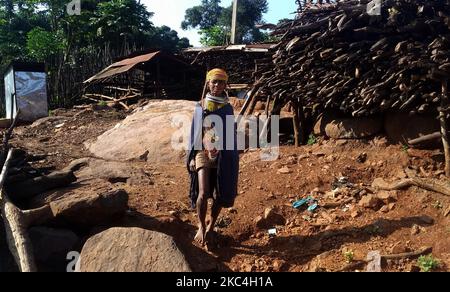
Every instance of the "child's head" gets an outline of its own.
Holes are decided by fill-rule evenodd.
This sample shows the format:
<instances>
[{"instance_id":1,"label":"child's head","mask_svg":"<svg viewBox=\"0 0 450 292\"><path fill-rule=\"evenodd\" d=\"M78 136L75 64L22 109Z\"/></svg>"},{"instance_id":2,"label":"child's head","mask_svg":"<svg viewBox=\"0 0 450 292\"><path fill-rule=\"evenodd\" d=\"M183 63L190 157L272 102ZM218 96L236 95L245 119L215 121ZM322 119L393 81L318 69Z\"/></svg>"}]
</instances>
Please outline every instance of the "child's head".
<instances>
[{"instance_id":1,"label":"child's head","mask_svg":"<svg viewBox=\"0 0 450 292\"><path fill-rule=\"evenodd\" d=\"M207 75L207 80L208 86L210 93L214 96L219 96L223 95L223 93L227 85L228 79L228 74L222 69L214 69L210 71L209 71Z\"/></svg>"}]
</instances>

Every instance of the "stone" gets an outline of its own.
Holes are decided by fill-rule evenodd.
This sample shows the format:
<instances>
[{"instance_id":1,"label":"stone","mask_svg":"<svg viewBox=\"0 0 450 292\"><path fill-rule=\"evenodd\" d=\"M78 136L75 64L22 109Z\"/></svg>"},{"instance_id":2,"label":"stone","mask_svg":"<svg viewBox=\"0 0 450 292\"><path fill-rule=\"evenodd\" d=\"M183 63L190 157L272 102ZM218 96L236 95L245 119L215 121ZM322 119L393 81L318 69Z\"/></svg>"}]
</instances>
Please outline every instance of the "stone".
<instances>
[{"instance_id":1,"label":"stone","mask_svg":"<svg viewBox=\"0 0 450 292\"><path fill-rule=\"evenodd\" d=\"M326 136L325 128L327 124L331 122L333 119L337 117L336 113L335 113L332 111L326 111L318 118L314 125L313 131L315 136Z\"/></svg>"},{"instance_id":2,"label":"stone","mask_svg":"<svg viewBox=\"0 0 450 292\"><path fill-rule=\"evenodd\" d=\"M288 157L288 158L286 162L287 165L293 165L297 164L298 160L296 156L292 156Z\"/></svg>"},{"instance_id":3,"label":"stone","mask_svg":"<svg viewBox=\"0 0 450 292\"><path fill-rule=\"evenodd\" d=\"M285 225L286 223L286 219L281 215L275 212L276 211L272 208L266 208L264 214L264 219L267 227L278 225Z\"/></svg>"},{"instance_id":4,"label":"stone","mask_svg":"<svg viewBox=\"0 0 450 292\"><path fill-rule=\"evenodd\" d=\"M351 212L351 217L354 218L358 218L356 217L360 216L361 213L357 210L355 210Z\"/></svg>"},{"instance_id":5,"label":"stone","mask_svg":"<svg viewBox=\"0 0 450 292\"><path fill-rule=\"evenodd\" d=\"M146 230L138 228L111 228L88 239L83 247L80 258L80 272L191 272L191 268L183 255L176 245L172 237L158 232Z\"/></svg>"},{"instance_id":6,"label":"stone","mask_svg":"<svg viewBox=\"0 0 450 292\"><path fill-rule=\"evenodd\" d=\"M279 171L276 171L280 174L289 174L293 172L287 167L283 167L277 170Z\"/></svg>"},{"instance_id":7,"label":"stone","mask_svg":"<svg viewBox=\"0 0 450 292\"><path fill-rule=\"evenodd\" d=\"M365 208L369 208L373 209L377 208L380 204L380 199L375 196L371 194L365 196L360 200L359 205Z\"/></svg>"},{"instance_id":8,"label":"stone","mask_svg":"<svg viewBox=\"0 0 450 292\"><path fill-rule=\"evenodd\" d=\"M91 143L85 143L86 147L94 156L109 160L122 161L134 160L141 156L148 151L148 153L145 158L150 163L165 163L170 162L177 163L181 163L185 161L185 149L179 145L185 145L188 140L195 105L195 101L175 100L156 100L148 102L148 104L135 110L116 126L99 136L96 140ZM149 127L149 125L159 125L156 127ZM176 150L173 149L176 144Z\"/></svg>"},{"instance_id":9,"label":"stone","mask_svg":"<svg viewBox=\"0 0 450 292\"><path fill-rule=\"evenodd\" d=\"M336 142L336 146L342 146L348 143L348 140L344 140L340 139L342 140L337 140Z\"/></svg>"},{"instance_id":10,"label":"stone","mask_svg":"<svg viewBox=\"0 0 450 292\"><path fill-rule=\"evenodd\" d=\"M446 217L450 214L450 206L448 206L446 210L443 212L443 216Z\"/></svg>"},{"instance_id":11,"label":"stone","mask_svg":"<svg viewBox=\"0 0 450 292\"><path fill-rule=\"evenodd\" d=\"M399 170L394 174L395 177L399 179L403 179L407 178L407 175L403 169Z\"/></svg>"},{"instance_id":12,"label":"stone","mask_svg":"<svg viewBox=\"0 0 450 292\"><path fill-rule=\"evenodd\" d=\"M276 272L277 272L281 271L285 264L283 261L279 260L275 260L272 265L273 267L273 271Z\"/></svg>"},{"instance_id":13,"label":"stone","mask_svg":"<svg viewBox=\"0 0 450 292\"><path fill-rule=\"evenodd\" d=\"M325 126L325 132L327 137L335 139L360 139L370 137L375 135L381 131L383 127L383 123L381 118L376 117L363 117L359 118L351 118L335 119L333 120Z\"/></svg>"},{"instance_id":14,"label":"stone","mask_svg":"<svg viewBox=\"0 0 450 292\"><path fill-rule=\"evenodd\" d=\"M389 212L389 210L388 206L384 205L386 206L382 206L379 211L383 213L385 213Z\"/></svg>"},{"instance_id":15,"label":"stone","mask_svg":"<svg viewBox=\"0 0 450 292\"><path fill-rule=\"evenodd\" d=\"M75 226L93 226L107 223L114 218L123 215L128 208L128 194L123 190L116 190L98 194L82 195L75 195L53 201L49 204L53 215L56 221L60 221Z\"/></svg>"},{"instance_id":16,"label":"stone","mask_svg":"<svg viewBox=\"0 0 450 292\"><path fill-rule=\"evenodd\" d=\"M268 194L267 199L270 200L277 198L276 197L274 193L272 192Z\"/></svg>"},{"instance_id":17,"label":"stone","mask_svg":"<svg viewBox=\"0 0 450 292\"><path fill-rule=\"evenodd\" d=\"M259 228L261 229L265 228L265 221L263 217L261 216L257 216L254 220L255 225Z\"/></svg>"},{"instance_id":18,"label":"stone","mask_svg":"<svg viewBox=\"0 0 450 292\"><path fill-rule=\"evenodd\" d=\"M398 200L398 196L397 191L379 191L376 195L377 198L381 200L386 204L394 202Z\"/></svg>"}]
</instances>

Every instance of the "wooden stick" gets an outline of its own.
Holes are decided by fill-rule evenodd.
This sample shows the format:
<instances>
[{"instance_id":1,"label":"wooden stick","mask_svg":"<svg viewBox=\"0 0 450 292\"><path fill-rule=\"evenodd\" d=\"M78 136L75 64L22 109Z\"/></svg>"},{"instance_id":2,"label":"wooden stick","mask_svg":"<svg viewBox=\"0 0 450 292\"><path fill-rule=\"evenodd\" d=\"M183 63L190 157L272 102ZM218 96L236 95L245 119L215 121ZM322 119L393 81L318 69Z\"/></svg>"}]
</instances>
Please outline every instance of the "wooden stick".
<instances>
[{"instance_id":1,"label":"wooden stick","mask_svg":"<svg viewBox=\"0 0 450 292\"><path fill-rule=\"evenodd\" d=\"M411 186L416 186L427 190L432 191L448 196L450 196L450 186L448 182L444 182L436 180L429 179L425 179L414 177L415 178L410 178L391 183L387 183L382 179L377 179L372 183L372 187L377 188L383 190L397 190L407 188Z\"/></svg>"},{"instance_id":2,"label":"wooden stick","mask_svg":"<svg viewBox=\"0 0 450 292\"><path fill-rule=\"evenodd\" d=\"M448 86L447 80L443 80L445 81L442 81L442 89L441 106L439 115L440 119L441 129L442 140L444 149L445 157L445 175L450 178L450 149L448 136L447 117L447 108L449 104L448 99L448 90L447 86Z\"/></svg>"},{"instance_id":3,"label":"wooden stick","mask_svg":"<svg viewBox=\"0 0 450 292\"><path fill-rule=\"evenodd\" d=\"M204 99L206 96L208 88L208 81L205 81L205 82L201 98L200 103L202 107L203 109L204 107Z\"/></svg>"},{"instance_id":4,"label":"wooden stick","mask_svg":"<svg viewBox=\"0 0 450 292\"><path fill-rule=\"evenodd\" d=\"M431 253L432 249L431 247L426 247L416 251L397 254L384 255L380 255L382 259L387 260L406 258L412 258L417 257L421 255ZM355 260L347 265L343 268L337 271L340 272L349 271L357 268L369 263L371 261L365 260Z\"/></svg>"},{"instance_id":5,"label":"wooden stick","mask_svg":"<svg viewBox=\"0 0 450 292\"><path fill-rule=\"evenodd\" d=\"M411 140L408 141L408 144L412 145L416 145L421 143L430 141L435 140L441 139L442 137L442 136L441 132L437 132L427 135L425 135L421 137Z\"/></svg>"},{"instance_id":6,"label":"wooden stick","mask_svg":"<svg viewBox=\"0 0 450 292\"><path fill-rule=\"evenodd\" d=\"M431 253L432 249L431 247L426 247L417 251L411 252L402 253L398 254L385 255L381 255L381 258L384 259L394 259L407 258L416 257L425 254Z\"/></svg>"},{"instance_id":7,"label":"wooden stick","mask_svg":"<svg viewBox=\"0 0 450 292\"><path fill-rule=\"evenodd\" d=\"M1 211L5 226L9 248L21 272L33 272L37 271L33 253L33 249L27 231L27 223L23 216L23 214L20 209L15 206L9 199L3 187L3 185L6 179L8 170L12 155L12 150L10 150L4 164L0 177L0 201Z\"/></svg>"},{"instance_id":8,"label":"wooden stick","mask_svg":"<svg viewBox=\"0 0 450 292\"><path fill-rule=\"evenodd\" d=\"M5 160L9 149L8 143L11 137L13 130L15 127L20 113L20 109L18 109L14 118L12 121L11 125L4 135L3 140L2 147L2 152L0 160L0 165L4 165Z\"/></svg>"},{"instance_id":9,"label":"wooden stick","mask_svg":"<svg viewBox=\"0 0 450 292\"><path fill-rule=\"evenodd\" d=\"M258 94L259 88L261 87L261 83L258 81L254 86L249 97L246 100L239 114L239 116L243 116L247 109L249 105L252 101L254 97Z\"/></svg>"}]
</instances>

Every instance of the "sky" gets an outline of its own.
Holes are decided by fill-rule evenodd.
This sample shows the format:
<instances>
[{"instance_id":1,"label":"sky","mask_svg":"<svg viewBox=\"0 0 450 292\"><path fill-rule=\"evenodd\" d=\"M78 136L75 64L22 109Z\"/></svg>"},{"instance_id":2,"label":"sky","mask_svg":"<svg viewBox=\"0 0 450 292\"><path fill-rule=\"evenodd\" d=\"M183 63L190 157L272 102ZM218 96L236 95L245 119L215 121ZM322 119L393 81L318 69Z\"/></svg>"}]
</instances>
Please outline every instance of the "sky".
<instances>
[{"instance_id":1,"label":"sky","mask_svg":"<svg viewBox=\"0 0 450 292\"><path fill-rule=\"evenodd\" d=\"M201 0L141 0L141 3L147 7L147 10L155 13L151 20L156 26L160 26L165 25L177 31L180 37L184 37L188 38L192 46L200 46L199 42L200 38L196 30L191 30L185 31L181 29L181 23L184 19L185 11L194 6L200 5ZM280 19L287 18L294 18L292 13L296 11L297 7L294 0L268 0L269 6L269 11L264 16L265 22L277 24ZM222 6L231 6L232 0L222 0Z\"/></svg>"}]
</instances>

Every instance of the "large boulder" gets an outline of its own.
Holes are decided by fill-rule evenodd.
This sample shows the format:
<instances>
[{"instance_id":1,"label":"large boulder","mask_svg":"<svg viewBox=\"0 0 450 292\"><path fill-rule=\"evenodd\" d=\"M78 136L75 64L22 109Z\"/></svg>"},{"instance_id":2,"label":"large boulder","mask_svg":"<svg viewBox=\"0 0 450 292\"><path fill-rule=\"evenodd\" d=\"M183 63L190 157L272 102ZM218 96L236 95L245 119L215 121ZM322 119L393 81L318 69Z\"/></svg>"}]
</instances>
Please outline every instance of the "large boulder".
<instances>
[{"instance_id":1,"label":"large boulder","mask_svg":"<svg viewBox=\"0 0 450 292\"><path fill-rule=\"evenodd\" d=\"M411 140L440 131L440 124L436 116L430 115L410 115L406 113L390 113L386 115L384 123L385 130L389 140L395 144L401 143L402 144L408 144L408 141ZM420 145L429 148L440 147L442 143L438 140L425 144Z\"/></svg>"},{"instance_id":2,"label":"large boulder","mask_svg":"<svg viewBox=\"0 0 450 292\"><path fill-rule=\"evenodd\" d=\"M152 101L147 105L137 109L130 115L112 129L99 136L95 142L85 146L97 157L116 161L143 160L154 163L169 162L178 163L183 161L190 131L193 113L196 103L192 101L176 100L164 100L162 101ZM172 139L176 144L174 149Z\"/></svg>"},{"instance_id":3,"label":"large boulder","mask_svg":"<svg viewBox=\"0 0 450 292\"><path fill-rule=\"evenodd\" d=\"M112 228L90 238L85 244L81 252L79 268L81 272L192 272L184 256L177 247L174 241L170 236L160 233L137 228Z\"/></svg>"},{"instance_id":4,"label":"large boulder","mask_svg":"<svg viewBox=\"0 0 450 292\"><path fill-rule=\"evenodd\" d=\"M153 181L150 175L144 171L143 167L137 163L133 162L104 161L99 159L90 158L88 159L79 159L80 163L86 163L84 167L76 173L79 180L87 180L96 178L99 179L103 179L113 184L116 183L126 183L129 185L138 185L143 186L148 185L152 185ZM76 165L77 160L72 163Z\"/></svg>"},{"instance_id":5,"label":"large boulder","mask_svg":"<svg viewBox=\"0 0 450 292\"><path fill-rule=\"evenodd\" d=\"M328 124L338 117L336 113L330 111L326 111L318 117L318 118L314 125L313 131L314 135L319 136L326 136L326 132L325 129Z\"/></svg>"},{"instance_id":6,"label":"large boulder","mask_svg":"<svg viewBox=\"0 0 450 292\"><path fill-rule=\"evenodd\" d=\"M115 190L97 194L76 194L50 202L50 209L57 223L63 223L72 226L88 227L107 223L119 216L123 215L128 208L128 195L126 191L122 190Z\"/></svg>"},{"instance_id":7,"label":"large boulder","mask_svg":"<svg viewBox=\"0 0 450 292\"><path fill-rule=\"evenodd\" d=\"M371 137L377 134L382 131L383 127L382 119L377 117L362 117L360 118L349 118L335 119L333 120L325 126L325 132L327 137L335 139L359 139Z\"/></svg>"},{"instance_id":8,"label":"large boulder","mask_svg":"<svg viewBox=\"0 0 450 292\"><path fill-rule=\"evenodd\" d=\"M82 185L75 187L57 190L38 196L31 201L28 206L31 209L48 206L47 220L58 226L68 226L76 228L89 228L96 225L108 223L122 216L128 208L128 196L127 192L121 189L111 190L111 184L103 180L92 180L92 185Z\"/></svg>"}]
</instances>

